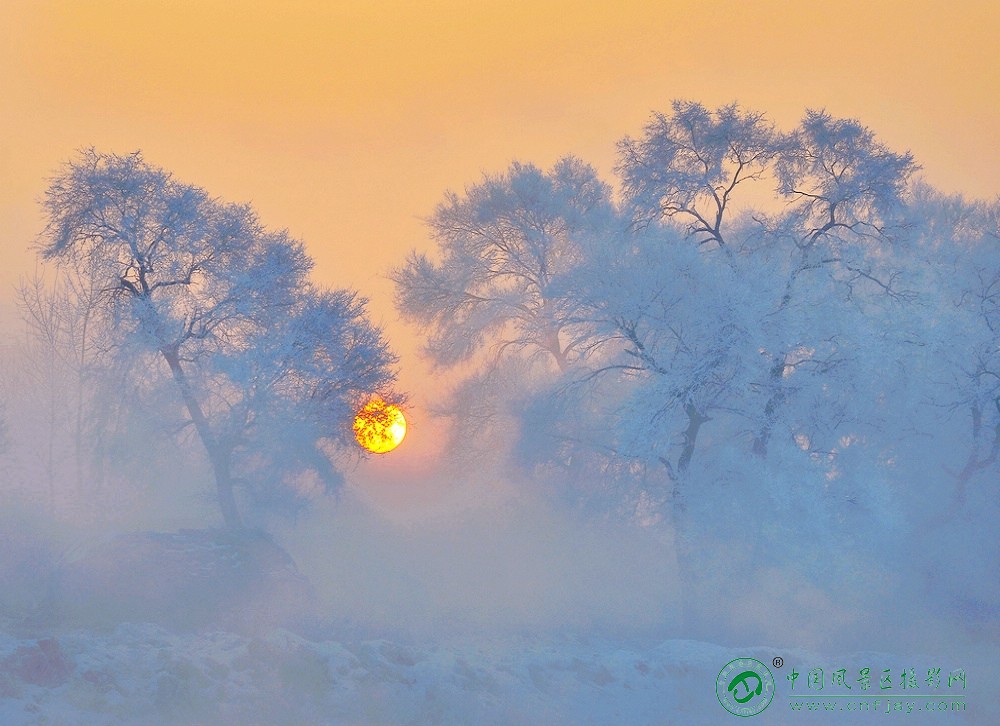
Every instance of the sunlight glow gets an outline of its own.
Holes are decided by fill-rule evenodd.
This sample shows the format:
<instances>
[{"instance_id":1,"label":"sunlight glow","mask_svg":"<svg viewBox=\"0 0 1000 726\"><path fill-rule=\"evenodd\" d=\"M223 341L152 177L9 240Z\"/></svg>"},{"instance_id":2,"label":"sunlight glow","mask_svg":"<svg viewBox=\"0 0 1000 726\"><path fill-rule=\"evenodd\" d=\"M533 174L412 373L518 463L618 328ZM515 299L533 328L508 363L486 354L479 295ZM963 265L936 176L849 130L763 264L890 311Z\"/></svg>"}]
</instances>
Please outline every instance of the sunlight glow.
<instances>
[{"instance_id":1,"label":"sunlight glow","mask_svg":"<svg viewBox=\"0 0 1000 726\"><path fill-rule=\"evenodd\" d=\"M406 421L402 412L397 406L388 403L378 396L373 396L356 414L353 429L359 445L373 453L386 453L396 448L406 435Z\"/></svg>"}]
</instances>

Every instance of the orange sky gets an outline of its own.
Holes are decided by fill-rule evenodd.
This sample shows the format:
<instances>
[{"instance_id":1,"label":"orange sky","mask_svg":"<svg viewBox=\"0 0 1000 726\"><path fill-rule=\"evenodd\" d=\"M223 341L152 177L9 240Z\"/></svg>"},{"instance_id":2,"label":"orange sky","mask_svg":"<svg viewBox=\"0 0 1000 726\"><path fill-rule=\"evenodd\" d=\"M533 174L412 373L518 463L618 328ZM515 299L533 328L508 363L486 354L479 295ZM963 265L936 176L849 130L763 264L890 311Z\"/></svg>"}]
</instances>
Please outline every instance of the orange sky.
<instances>
[{"instance_id":1,"label":"orange sky","mask_svg":"<svg viewBox=\"0 0 1000 726\"><path fill-rule=\"evenodd\" d=\"M835 115L859 117L896 150L911 149L933 185L972 196L992 197L1000 191L1000 67L995 57L1000 4L994 0L866 2L598 2L575 1L283 2L200 0L0 0L0 307L9 306L11 284L34 264L26 248L40 228L37 201L51 172L81 146L121 152L142 148L147 160L230 201L252 201L268 226L285 227L306 242L316 260L319 280L361 289L402 355L402 381L420 410L425 369L417 359L414 334L396 323L385 273L411 248L428 245L420 218L430 213L446 188L459 188L517 159L547 165L565 153L577 154L610 175L616 139L638 132L651 110L667 109L671 98L692 98L713 106L733 100L768 113L785 128L794 124L805 107L825 107Z\"/></svg>"}]
</instances>

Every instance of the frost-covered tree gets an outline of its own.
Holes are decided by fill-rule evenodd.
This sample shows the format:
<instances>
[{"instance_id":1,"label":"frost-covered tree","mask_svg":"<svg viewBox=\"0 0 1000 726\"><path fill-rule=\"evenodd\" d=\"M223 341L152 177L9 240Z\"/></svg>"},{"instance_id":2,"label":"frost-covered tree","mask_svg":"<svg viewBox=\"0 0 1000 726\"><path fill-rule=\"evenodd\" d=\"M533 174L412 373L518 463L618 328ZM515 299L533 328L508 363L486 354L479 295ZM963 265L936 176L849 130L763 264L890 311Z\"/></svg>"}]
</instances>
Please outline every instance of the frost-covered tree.
<instances>
[{"instance_id":1,"label":"frost-covered tree","mask_svg":"<svg viewBox=\"0 0 1000 726\"><path fill-rule=\"evenodd\" d=\"M347 436L352 402L358 396L390 386L394 359L380 333L365 317L362 301L351 292L327 292L308 280L312 264L302 245L286 233L265 230L250 207L217 202L197 187L179 182L167 172L147 164L138 153L122 156L87 150L67 165L50 184L43 203L48 221L39 243L41 256L65 266L86 267L97 280L113 355L133 378L153 382L169 378L210 461L223 518L229 528L242 526L234 490L237 479L263 459L295 467L303 462L262 432L274 432L286 424L296 430L295 442L302 450Z\"/></svg>"},{"instance_id":2,"label":"frost-covered tree","mask_svg":"<svg viewBox=\"0 0 1000 726\"><path fill-rule=\"evenodd\" d=\"M574 271L584 260L585 248L615 222L610 189L589 166L573 158L563 158L548 171L515 162L505 173L488 177L466 189L464 195L449 192L427 222L433 239L437 242L437 255L415 253L391 274L396 284L396 303L404 319L416 324L426 335L425 351L436 366L446 368L472 363L441 409L455 419L459 430L476 432L476 436L462 435L464 452L472 446L477 455L504 450L497 439L509 434L519 400L530 395L536 383L575 366L590 355L597 342L573 295Z\"/></svg>"},{"instance_id":3,"label":"frost-covered tree","mask_svg":"<svg viewBox=\"0 0 1000 726\"><path fill-rule=\"evenodd\" d=\"M958 505L964 503L967 485L972 478L982 472L1000 473L1000 227L996 224L1000 214L1000 203L982 210L985 216L982 234L970 241L970 259L966 261L959 301L966 314L967 347L962 358L954 361L956 397L954 403L967 408L970 428L968 454L955 476L957 482L955 500ZM954 356L960 349L950 346L947 353Z\"/></svg>"},{"instance_id":4,"label":"frost-covered tree","mask_svg":"<svg viewBox=\"0 0 1000 726\"><path fill-rule=\"evenodd\" d=\"M651 502L667 506L678 530L685 526L685 509L692 494L687 479L704 431L734 417L760 355L749 355L754 317L761 309L731 262L737 262L689 243L676 227L655 222L637 227L625 227L588 247L586 261L575 270L572 296L582 318L588 320L593 338L601 343L587 360L562 374L525 417L521 452L539 462L570 464L577 469L570 478L578 488L595 486L602 490L585 494L643 518Z\"/></svg>"},{"instance_id":5,"label":"frost-covered tree","mask_svg":"<svg viewBox=\"0 0 1000 726\"><path fill-rule=\"evenodd\" d=\"M695 306L707 313L700 328L709 331L716 322L743 341L743 350L735 350L731 342L718 341L749 378L739 379L745 391L715 403L753 419L753 450L763 457L787 397L810 375L830 372L844 361L849 345L844 337L857 327L845 306L855 306L863 319L872 312L872 298L905 298L892 257L885 254L901 212L903 194L914 166L911 156L891 153L861 124L810 110L796 131L781 135L763 115L731 104L711 113L698 103L675 102L672 115L656 114L640 139L625 138L619 145L619 167L625 200L639 219L680 223L679 229L700 247L725 250L730 272L713 263L694 285L711 291L716 280L731 275L723 291L728 301ZM784 200L784 211L773 216L759 210L737 216L730 213L744 184L770 181ZM632 339L632 354L651 372L661 367L639 336L640 323L617 315L622 335ZM689 462L693 441L709 414L693 400L686 402L685 449L678 463ZM706 375L720 357L698 353L699 375ZM677 335L666 322L655 335L661 342ZM831 302L847 317L829 314ZM770 362L761 371L761 355Z\"/></svg>"},{"instance_id":6,"label":"frost-covered tree","mask_svg":"<svg viewBox=\"0 0 1000 726\"><path fill-rule=\"evenodd\" d=\"M969 484L977 478L990 482L1000 470L1000 264L1000 203L969 202L958 196L945 196L924 185L917 187L911 220L914 253L920 261L921 283L924 292L921 318L903 323L912 337L921 343L911 361L912 377L924 396L912 423L937 444L929 449L935 459L929 465L942 468L955 483L949 509L965 505Z\"/></svg>"},{"instance_id":7,"label":"frost-covered tree","mask_svg":"<svg viewBox=\"0 0 1000 726\"><path fill-rule=\"evenodd\" d=\"M804 578L855 574L876 543L892 558L902 557L904 536L930 532L944 544L973 517L981 522L995 516L995 484L1000 463L1000 206L947 198L912 181L917 168L912 155L891 150L860 122L809 110L795 129L783 133L762 115L731 104L712 112L697 103L678 102L669 114L656 114L640 136L619 143L620 198L606 194L572 231L570 253L549 261L525 253L526 223L540 218L546 195L508 193L516 174L494 179L443 206L432 222L441 262L417 255L397 278L404 312L431 331L430 351L437 363L470 362L471 381L489 380L501 388L517 421L516 459L583 506L624 513L647 525L669 519L685 589L711 593L713 570L755 569L758 556L781 566L809 563ZM546 361L547 376L530 370L530 386L473 356L489 347ZM525 260L550 274L543 286L522 281ZM553 329L544 310L557 311L559 347L538 332ZM834 563L821 558L832 542L844 543L845 556ZM475 410L479 388L462 389L464 405ZM996 596L992 585L978 589L977 603Z\"/></svg>"},{"instance_id":8,"label":"frost-covered tree","mask_svg":"<svg viewBox=\"0 0 1000 726\"><path fill-rule=\"evenodd\" d=\"M403 315L429 333L426 350L435 363L446 366L465 361L486 348L496 360L509 352L541 357L561 370L587 354L590 332L566 295L570 274L582 259L582 242L600 232L612 211L609 186L598 179L594 169L575 159L566 157L546 173L531 165L513 164L507 172L467 188L463 197L450 191L428 221L433 239L438 243L439 262L422 253L412 253L404 266L392 272L397 288L397 305Z\"/></svg>"},{"instance_id":9,"label":"frost-covered tree","mask_svg":"<svg viewBox=\"0 0 1000 726\"><path fill-rule=\"evenodd\" d=\"M917 168L911 155L892 152L874 137L873 132L854 120L834 119L825 112L809 111L777 155L778 190L787 203L784 213L767 221L757 257L771 262L759 266L783 283L764 321L765 337L761 345L771 362L768 378L757 387L764 395L753 443L754 453L765 455L781 409L794 385L808 375L831 373L849 354L851 333L893 304L911 302L914 293L903 286L897 248L903 240L904 196L911 176Z\"/></svg>"},{"instance_id":10,"label":"frost-covered tree","mask_svg":"<svg viewBox=\"0 0 1000 726\"><path fill-rule=\"evenodd\" d=\"M976 444L960 471L980 471L993 464L993 325L989 222L978 221L973 254L958 253L953 265L927 249L920 255L921 224L923 202L913 196L914 158L888 148L860 122L810 110L795 129L783 134L765 116L733 104L711 112L698 103L677 102L669 114L656 114L641 137L619 143L620 207L603 191L584 217L559 212L555 218L570 232L571 252L548 260L531 245L531 222L554 219L539 210L559 210L543 180L564 176L521 167L449 199L431 220L442 261L418 255L397 275L402 309L431 332L430 351L437 362L465 361L483 347L523 350L555 363L556 374L535 389L518 388L524 459L575 467L582 451L601 452L597 460L627 473L637 463L647 485L651 465L659 466L676 509L694 491L687 478L704 451L699 478L726 459L733 482L753 468L756 479L777 467L796 467L830 496L851 503L874 495L879 477L889 477L909 442L900 441L907 401L931 400L927 370L963 372L949 390L949 404L966 406ZM938 347L964 359L947 364L927 358L934 338L926 322L954 318L944 327L971 332ZM551 345L552 317L539 311L557 311L559 347ZM768 186L775 194L771 206L752 208ZM948 283L931 281L928 270L951 269ZM751 199L741 194L753 184L758 191ZM586 188L601 188L589 172Z\"/></svg>"},{"instance_id":11,"label":"frost-covered tree","mask_svg":"<svg viewBox=\"0 0 1000 726\"><path fill-rule=\"evenodd\" d=\"M346 424L352 422L360 396L377 391L397 401L401 398L386 391L392 379L387 366L396 359L390 354L379 330L366 321L365 300L350 290L329 291L306 286L291 306L273 310L276 316L249 333L240 348L221 353L212 360L212 369L223 383L226 417L222 420L223 440L232 443L237 454L232 471L255 501L272 508L293 506L318 490L333 490L342 480L332 464L329 444L340 444L353 436Z\"/></svg>"},{"instance_id":12,"label":"frost-covered tree","mask_svg":"<svg viewBox=\"0 0 1000 726\"><path fill-rule=\"evenodd\" d=\"M673 505L680 506L679 478L684 476L693 458L702 426L714 418L716 409L736 410L760 357L753 352L755 316L759 318L766 295L751 295L740 286L757 276L749 268L746 216L734 213L740 192L749 184L765 180L788 141L765 116L733 104L711 111L698 103L676 101L670 114L655 114L639 139L627 137L619 143L619 165L625 207L635 221L630 233L609 241L591 256L592 263L578 291L602 332L620 341L621 361L607 363L600 371L616 371L633 377L636 387L633 402L644 413L629 417L627 440L642 444L643 455L662 462L674 484ZM714 258L718 250L724 251L723 262Z\"/></svg>"},{"instance_id":13,"label":"frost-covered tree","mask_svg":"<svg viewBox=\"0 0 1000 726\"><path fill-rule=\"evenodd\" d=\"M832 118L826 111L809 110L778 156L777 172L780 192L793 204L786 218L796 226L798 248L813 246L834 230L842 232L840 240L863 238L877 242L883 239L901 210L908 182L916 167L912 155L895 153L875 138L874 133L856 120Z\"/></svg>"},{"instance_id":14,"label":"frost-covered tree","mask_svg":"<svg viewBox=\"0 0 1000 726\"><path fill-rule=\"evenodd\" d=\"M640 139L625 137L619 144L619 172L625 197L642 220L668 218L682 223L687 234L700 246L707 245L732 254L732 244L728 237L727 225L732 221L734 201L742 185L763 179L771 163L784 147L784 139L764 115L730 104L711 112L698 102L674 101L672 115L655 113Z\"/></svg>"}]
</instances>

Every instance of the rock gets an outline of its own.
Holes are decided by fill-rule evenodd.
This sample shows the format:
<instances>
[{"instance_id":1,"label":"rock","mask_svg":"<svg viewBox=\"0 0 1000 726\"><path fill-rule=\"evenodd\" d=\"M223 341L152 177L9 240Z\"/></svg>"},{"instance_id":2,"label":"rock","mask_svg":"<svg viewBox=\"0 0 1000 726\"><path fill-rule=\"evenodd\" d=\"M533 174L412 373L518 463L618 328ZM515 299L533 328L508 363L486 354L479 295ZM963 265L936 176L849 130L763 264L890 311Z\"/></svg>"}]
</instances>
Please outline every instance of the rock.
<instances>
[{"instance_id":1,"label":"rock","mask_svg":"<svg viewBox=\"0 0 1000 726\"><path fill-rule=\"evenodd\" d=\"M175 533L139 532L117 535L91 549L63 570L57 578L51 610L60 624L77 627L111 626L123 622L150 622L176 630L198 630L212 627L244 632L295 624L296 620L308 616L314 596L311 586L299 572L290 556L267 536L259 532L219 530L181 530Z\"/></svg>"},{"instance_id":2,"label":"rock","mask_svg":"<svg viewBox=\"0 0 1000 726\"><path fill-rule=\"evenodd\" d=\"M59 686L66 682L74 668L65 657L57 640L53 638L39 639L33 646L21 646L13 653L7 656L0 664L0 672L16 678L25 683L50 688Z\"/></svg>"}]
</instances>

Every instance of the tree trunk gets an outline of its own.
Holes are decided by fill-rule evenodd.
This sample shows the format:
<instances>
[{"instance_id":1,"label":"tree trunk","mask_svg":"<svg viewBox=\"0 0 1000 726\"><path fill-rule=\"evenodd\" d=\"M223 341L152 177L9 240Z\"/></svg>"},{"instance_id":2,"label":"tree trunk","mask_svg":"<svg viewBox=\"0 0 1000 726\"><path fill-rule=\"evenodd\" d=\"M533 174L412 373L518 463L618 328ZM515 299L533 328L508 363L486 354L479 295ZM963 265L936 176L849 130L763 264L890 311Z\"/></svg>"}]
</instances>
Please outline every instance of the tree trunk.
<instances>
[{"instance_id":1,"label":"tree trunk","mask_svg":"<svg viewBox=\"0 0 1000 726\"><path fill-rule=\"evenodd\" d=\"M235 499L233 480L230 471L230 452L217 446L216 455L210 454L216 483L218 499L220 507L226 527L233 530L243 529L243 523Z\"/></svg>"},{"instance_id":2,"label":"tree trunk","mask_svg":"<svg viewBox=\"0 0 1000 726\"><path fill-rule=\"evenodd\" d=\"M160 350L171 370L175 381L179 387L186 407L209 457L216 482L218 500L226 527L230 529L242 529L243 525L234 496L233 482L229 467L230 453L216 438L191 388L190 384L180 363L176 350L171 348L165 348Z\"/></svg>"},{"instance_id":3,"label":"tree trunk","mask_svg":"<svg viewBox=\"0 0 1000 726\"><path fill-rule=\"evenodd\" d=\"M683 435L683 445L681 454L678 460L678 472L682 475L688 468L694 452L699 431L702 424L710 420L708 416L702 415L692 403L688 403L685 407L685 412L688 417L688 425Z\"/></svg>"},{"instance_id":4,"label":"tree trunk","mask_svg":"<svg viewBox=\"0 0 1000 726\"><path fill-rule=\"evenodd\" d=\"M970 410L972 425L970 450L962 470L955 476L956 486L952 501L952 508L957 509L965 505L966 492L969 481L981 470L990 466L996 462L1000 453L1000 422L993 429L989 452L984 456L980 456L980 443L983 433L983 413L978 405L973 405ZM995 403L1000 412L1000 397Z\"/></svg>"},{"instance_id":5,"label":"tree trunk","mask_svg":"<svg viewBox=\"0 0 1000 726\"><path fill-rule=\"evenodd\" d=\"M770 372L770 378L772 385L772 393L764 407L764 422L754 440L752 448L753 453L762 458L767 457L768 444L776 419L777 410L785 398L785 392L782 385L782 380L785 368L784 356L776 358Z\"/></svg>"},{"instance_id":6,"label":"tree trunk","mask_svg":"<svg viewBox=\"0 0 1000 726\"><path fill-rule=\"evenodd\" d=\"M84 477L84 411L86 395L86 379L88 327L92 307L86 306L82 313L79 354L76 363L76 408L74 438L74 449L77 496L84 497Z\"/></svg>"},{"instance_id":7,"label":"tree trunk","mask_svg":"<svg viewBox=\"0 0 1000 726\"><path fill-rule=\"evenodd\" d=\"M692 633L698 628L696 603L699 597L690 536L687 509L682 483L682 476L671 475L670 480L672 486L671 497L671 518L673 546L680 592L679 597L680 612L678 614L683 633ZM672 473L669 467L667 473Z\"/></svg>"},{"instance_id":8,"label":"tree trunk","mask_svg":"<svg viewBox=\"0 0 1000 726\"><path fill-rule=\"evenodd\" d=\"M560 372L566 372L568 365L566 352L563 348L560 338L559 326L553 320L553 315L551 311L551 303L546 299L543 304L542 313L546 322L542 324L541 341L545 350L550 353L558 367Z\"/></svg>"},{"instance_id":9,"label":"tree trunk","mask_svg":"<svg viewBox=\"0 0 1000 726\"><path fill-rule=\"evenodd\" d=\"M685 407L685 412L688 418L688 425L684 432L682 450L677 463L676 471L669 461L661 457L661 461L665 466L671 486L671 520L673 531L673 544L681 590L680 601L681 610L680 615L682 626L687 633L698 627L697 612L695 605L698 595L692 548L690 541L689 525L683 484L692 459L701 425L711 419L698 411L694 404L689 402Z\"/></svg>"},{"instance_id":10,"label":"tree trunk","mask_svg":"<svg viewBox=\"0 0 1000 726\"><path fill-rule=\"evenodd\" d=\"M54 515L56 510L55 457L55 449L56 429L58 417L56 404L58 396L54 389L56 377L54 370L54 365L50 363L48 372L49 400L48 410L46 471L50 511Z\"/></svg>"}]
</instances>

